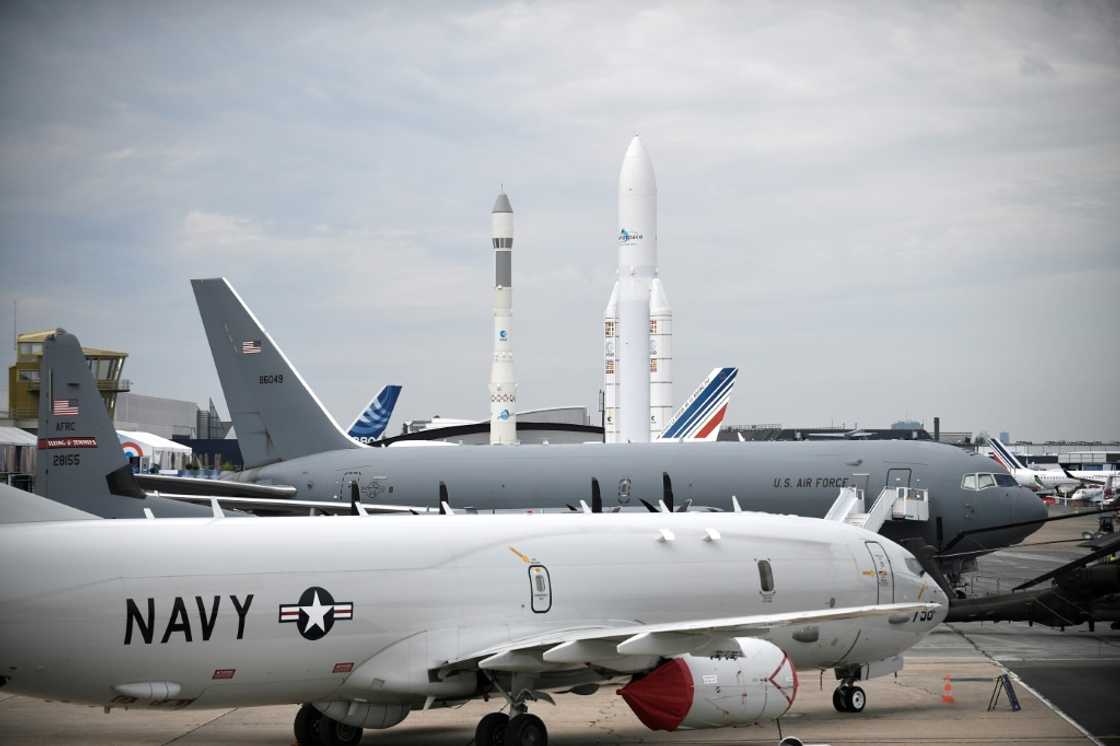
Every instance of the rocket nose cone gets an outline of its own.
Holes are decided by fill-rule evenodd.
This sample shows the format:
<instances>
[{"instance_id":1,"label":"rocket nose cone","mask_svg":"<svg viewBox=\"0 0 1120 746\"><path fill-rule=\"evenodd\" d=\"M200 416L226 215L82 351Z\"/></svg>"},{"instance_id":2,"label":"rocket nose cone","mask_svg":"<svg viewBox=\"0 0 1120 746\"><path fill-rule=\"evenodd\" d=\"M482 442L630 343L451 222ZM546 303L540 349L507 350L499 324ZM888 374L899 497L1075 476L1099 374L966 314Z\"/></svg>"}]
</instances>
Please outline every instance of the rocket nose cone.
<instances>
[{"instance_id":1,"label":"rocket nose cone","mask_svg":"<svg viewBox=\"0 0 1120 746\"><path fill-rule=\"evenodd\" d=\"M511 213L513 212L510 201L507 195L503 192L498 195L491 213Z\"/></svg>"},{"instance_id":2,"label":"rocket nose cone","mask_svg":"<svg viewBox=\"0 0 1120 746\"><path fill-rule=\"evenodd\" d=\"M631 141L625 153L620 171L619 182L619 188L620 192L656 193L656 182L652 162L639 137L635 136Z\"/></svg>"}]
</instances>

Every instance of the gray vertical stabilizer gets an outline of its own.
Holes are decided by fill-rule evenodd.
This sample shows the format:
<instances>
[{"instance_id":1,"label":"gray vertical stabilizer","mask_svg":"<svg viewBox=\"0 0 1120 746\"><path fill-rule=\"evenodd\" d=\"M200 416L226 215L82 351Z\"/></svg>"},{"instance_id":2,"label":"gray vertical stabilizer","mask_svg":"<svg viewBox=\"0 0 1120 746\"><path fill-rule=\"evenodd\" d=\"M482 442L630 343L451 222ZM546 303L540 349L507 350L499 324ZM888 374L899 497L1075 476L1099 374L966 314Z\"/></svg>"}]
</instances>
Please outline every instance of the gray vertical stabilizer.
<instances>
[{"instance_id":1,"label":"gray vertical stabilizer","mask_svg":"<svg viewBox=\"0 0 1120 746\"><path fill-rule=\"evenodd\" d=\"M207 514L208 510L198 506L161 499L149 499L135 480L77 337L58 329L44 341L40 372L39 425L35 490L41 496L99 516L113 518L142 518L146 507L161 516L194 516Z\"/></svg>"},{"instance_id":2,"label":"gray vertical stabilizer","mask_svg":"<svg viewBox=\"0 0 1120 746\"><path fill-rule=\"evenodd\" d=\"M192 286L246 467L253 467L327 451L361 447L344 433L225 278L191 280Z\"/></svg>"}]
</instances>

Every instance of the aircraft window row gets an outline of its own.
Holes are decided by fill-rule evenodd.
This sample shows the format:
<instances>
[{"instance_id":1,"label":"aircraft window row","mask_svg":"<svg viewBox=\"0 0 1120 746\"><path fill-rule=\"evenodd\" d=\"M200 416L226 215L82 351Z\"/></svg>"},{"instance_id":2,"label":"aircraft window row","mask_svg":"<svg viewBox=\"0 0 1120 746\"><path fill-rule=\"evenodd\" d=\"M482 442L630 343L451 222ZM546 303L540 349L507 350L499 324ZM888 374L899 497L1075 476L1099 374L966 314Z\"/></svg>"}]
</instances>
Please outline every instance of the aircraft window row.
<instances>
[{"instance_id":1,"label":"aircraft window row","mask_svg":"<svg viewBox=\"0 0 1120 746\"><path fill-rule=\"evenodd\" d=\"M1007 474L979 473L975 474L967 474L963 475L961 485L962 489L978 491L998 486L1003 487L1014 487L1018 485L1013 477Z\"/></svg>"}]
</instances>

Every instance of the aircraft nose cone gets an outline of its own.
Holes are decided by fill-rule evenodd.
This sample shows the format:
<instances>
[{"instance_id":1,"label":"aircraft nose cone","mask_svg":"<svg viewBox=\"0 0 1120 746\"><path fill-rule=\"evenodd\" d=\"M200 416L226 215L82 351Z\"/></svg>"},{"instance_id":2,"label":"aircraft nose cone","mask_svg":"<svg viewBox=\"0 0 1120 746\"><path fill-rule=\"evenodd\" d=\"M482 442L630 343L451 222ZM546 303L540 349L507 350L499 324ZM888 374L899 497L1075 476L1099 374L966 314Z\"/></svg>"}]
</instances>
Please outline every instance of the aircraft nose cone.
<instances>
[{"instance_id":1,"label":"aircraft nose cone","mask_svg":"<svg viewBox=\"0 0 1120 746\"><path fill-rule=\"evenodd\" d=\"M1022 535L1019 540L1029 535L1041 527L1042 523L1049 515L1045 503L1032 491L1025 488L1018 488L1012 491L1012 521L1017 522L1037 522L1032 525L1025 525L1020 528Z\"/></svg>"}]
</instances>

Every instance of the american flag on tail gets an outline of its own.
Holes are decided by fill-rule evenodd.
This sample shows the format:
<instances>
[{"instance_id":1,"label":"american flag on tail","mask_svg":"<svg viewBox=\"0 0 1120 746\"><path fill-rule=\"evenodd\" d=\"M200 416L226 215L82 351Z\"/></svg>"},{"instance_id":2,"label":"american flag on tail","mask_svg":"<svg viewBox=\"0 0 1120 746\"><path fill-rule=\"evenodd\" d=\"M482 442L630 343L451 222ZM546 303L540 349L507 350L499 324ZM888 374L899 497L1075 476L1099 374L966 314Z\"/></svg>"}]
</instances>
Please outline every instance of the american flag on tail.
<instances>
[{"instance_id":1,"label":"american flag on tail","mask_svg":"<svg viewBox=\"0 0 1120 746\"><path fill-rule=\"evenodd\" d=\"M241 349L242 354L256 354L262 352L262 344L260 340L247 340L242 342Z\"/></svg>"},{"instance_id":2,"label":"american flag on tail","mask_svg":"<svg viewBox=\"0 0 1120 746\"><path fill-rule=\"evenodd\" d=\"M52 403L52 416L79 416L79 403L77 399L54 399Z\"/></svg>"}]
</instances>

